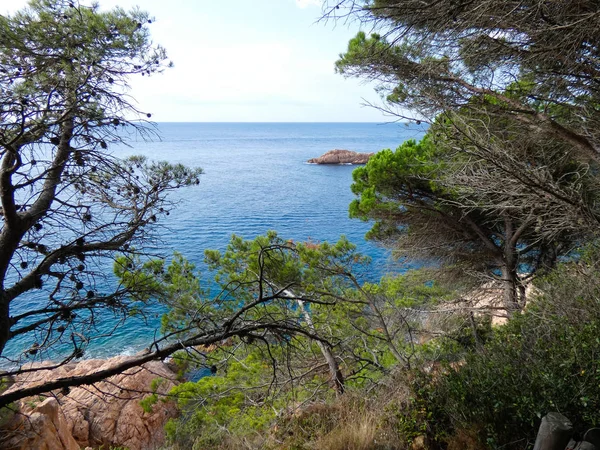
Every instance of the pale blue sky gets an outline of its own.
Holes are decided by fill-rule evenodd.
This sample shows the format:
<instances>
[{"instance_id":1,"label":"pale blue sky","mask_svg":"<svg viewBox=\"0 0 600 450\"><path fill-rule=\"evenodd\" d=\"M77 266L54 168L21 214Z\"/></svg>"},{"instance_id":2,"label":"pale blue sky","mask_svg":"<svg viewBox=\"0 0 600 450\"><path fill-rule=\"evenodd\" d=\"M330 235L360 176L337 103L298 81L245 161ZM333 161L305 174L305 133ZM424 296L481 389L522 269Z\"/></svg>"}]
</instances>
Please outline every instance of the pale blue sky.
<instances>
[{"instance_id":1,"label":"pale blue sky","mask_svg":"<svg viewBox=\"0 0 600 450\"><path fill-rule=\"evenodd\" d=\"M166 48L176 67L160 75L149 78L136 77L131 80L132 93L142 109L153 113L153 121L340 121L368 121L383 122L390 120L374 109L360 106L364 99L375 102L379 99L372 85L366 85L357 80L348 80L334 73L334 62L358 30L358 23L317 22L321 14L320 0L98 0L103 9L119 5L127 9L137 4L156 18L150 29L154 40ZM5 14L25 6L27 0L1 0L0 13Z\"/></svg>"}]
</instances>

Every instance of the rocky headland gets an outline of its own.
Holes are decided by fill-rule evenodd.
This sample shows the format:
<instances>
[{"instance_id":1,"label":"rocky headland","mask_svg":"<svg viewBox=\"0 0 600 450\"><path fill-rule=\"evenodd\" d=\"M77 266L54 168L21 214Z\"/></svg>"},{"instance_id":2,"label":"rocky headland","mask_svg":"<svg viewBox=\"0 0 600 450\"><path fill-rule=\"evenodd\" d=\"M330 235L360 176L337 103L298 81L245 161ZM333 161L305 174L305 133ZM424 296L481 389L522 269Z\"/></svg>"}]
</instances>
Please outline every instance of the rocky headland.
<instances>
[{"instance_id":1,"label":"rocky headland","mask_svg":"<svg viewBox=\"0 0 600 450\"><path fill-rule=\"evenodd\" d=\"M144 411L139 401L155 392L162 398L177 384L175 373L167 364L159 361L152 361L92 385L87 385L53 393L49 396L24 399L16 405L18 412L0 429L0 447L4 449L24 450L28 449L51 450L78 450L82 448L107 448L115 446L136 450L159 448L164 441L164 426L169 419L177 416L177 410L175 402L158 400L149 412ZM85 360L50 370L40 370L17 377L9 390L33 386L50 380L93 373L114 366L129 357L120 356L104 360Z\"/></svg>"},{"instance_id":2,"label":"rocky headland","mask_svg":"<svg viewBox=\"0 0 600 450\"><path fill-rule=\"evenodd\" d=\"M307 162L311 164L330 164L355 165L366 164L370 158L375 153L361 153L348 150L336 149L327 152L320 157L309 159Z\"/></svg>"}]
</instances>

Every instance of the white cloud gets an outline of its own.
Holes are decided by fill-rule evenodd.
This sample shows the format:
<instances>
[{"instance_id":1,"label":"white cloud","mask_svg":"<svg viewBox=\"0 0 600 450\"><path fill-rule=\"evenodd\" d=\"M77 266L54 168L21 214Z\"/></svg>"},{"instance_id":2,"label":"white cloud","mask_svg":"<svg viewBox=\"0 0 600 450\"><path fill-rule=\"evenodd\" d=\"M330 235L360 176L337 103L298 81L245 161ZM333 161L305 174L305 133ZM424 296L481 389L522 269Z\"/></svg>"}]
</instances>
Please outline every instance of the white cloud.
<instances>
[{"instance_id":1,"label":"white cloud","mask_svg":"<svg viewBox=\"0 0 600 450\"><path fill-rule=\"evenodd\" d=\"M160 121L376 121L382 118L378 111L360 107L361 97L376 101L372 88L354 80L347 80L334 73L333 64L340 50L344 48L353 33L342 27L331 30L314 24L316 11L325 0L276 0L281 3L276 17L268 17L253 8L247 8L232 17L231 12L222 2L200 2L192 0L179 0L168 2L161 0L99 0L104 11L119 4L128 10L134 4L140 4L157 18L150 27L153 41L164 46L176 66L155 77L132 77L130 94L141 111L152 113L152 120ZM27 0L0 0L0 14L21 8ZM256 0L252 4L272 5L275 0ZM78 0L89 5L93 0ZM297 8L306 8L301 11L293 12ZM240 4L252 3L239 0ZM281 28L280 21L287 25Z\"/></svg>"},{"instance_id":2,"label":"white cloud","mask_svg":"<svg viewBox=\"0 0 600 450\"><path fill-rule=\"evenodd\" d=\"M301 8L305 8L309 6L319 6L322 4L322 0L296 0L296 2L297 6Z\"/></svg>"}]
</instances>

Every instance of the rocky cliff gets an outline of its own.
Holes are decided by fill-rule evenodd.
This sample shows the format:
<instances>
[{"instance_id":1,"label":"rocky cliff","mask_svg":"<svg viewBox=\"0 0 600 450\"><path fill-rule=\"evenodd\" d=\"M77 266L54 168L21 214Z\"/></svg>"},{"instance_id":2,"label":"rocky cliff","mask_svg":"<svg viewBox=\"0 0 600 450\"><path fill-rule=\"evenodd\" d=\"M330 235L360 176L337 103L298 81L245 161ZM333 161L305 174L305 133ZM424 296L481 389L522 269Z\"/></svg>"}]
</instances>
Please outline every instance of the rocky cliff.
<instances>
[{"instance_id":1,"label":"rocky cliff","mask_svg":"<svg viewBox=\"0 0 600 450\"><path fill-rule=\"evenodd\" d=\"M348 150L343 150L338 149L329 151L317 158L313 158L307 161L308 163L315 164L366 164L370 157L375 153L360 153Z\"/></svg>"},{"instance_id":2,"label":"rocky cliff","mask_svg":"<svg viewBox=\"0 0 600 450\"><path fill-rule=\"evenodd\" d=\"M7 449L75 450L87 447L123 446L131 450L142 450L158 448L164 441L164 425L168 419L177 415L175 402L158 400L150 412L144 412L139 401L151 394L152 386L158 394L166 394L176 383L176 375L165 363L154 361L112 377L103 382L92 385L73 388L69 391L55 392L47 398L26 398L18 404L19 411L5 427L0 436L0 448ZM17 378L11 389L33 386L51 379L87 374L107 368L122 361L127 357L117 357L106 360L85 360L75 364L69 364L53 370L40 370ZM156 379L162 380L153 384Z\"/></svg>"}]
</instances>

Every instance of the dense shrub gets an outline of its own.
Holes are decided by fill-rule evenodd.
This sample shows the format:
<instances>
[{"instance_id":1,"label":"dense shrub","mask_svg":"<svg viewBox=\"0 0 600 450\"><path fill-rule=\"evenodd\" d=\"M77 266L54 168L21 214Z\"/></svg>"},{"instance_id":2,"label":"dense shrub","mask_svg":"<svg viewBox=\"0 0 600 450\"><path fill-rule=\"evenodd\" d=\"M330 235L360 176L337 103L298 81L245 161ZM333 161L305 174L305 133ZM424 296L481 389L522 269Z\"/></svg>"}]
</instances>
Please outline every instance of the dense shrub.
<instances>
[{"instance_id":1,"label":"dense shrub","mask_svg":"<svg viewBox=\"0 0 600 450\"><path fill-rule=\"evenodd\" d=\"M600 298L600 273L596 266L597 256L595 251L585 255L576 263L565 263L537 284L540 290L531 301L524 313L515 317L505 326L498 328L482 350L469 353L457 369L448 369L442 376L432 377L414 388L421 389L421 396L431 413L430 432L439 443L452 441L460 434L471 434L474 429L482 447L523 449L532 446L541 417L551 411L558 411L570 418L578 432L600 423Z\"/></svg>"},{"instance_id":2,"label":"dense shrub","mask_svg":"<svg viewBox=\"0 0 600 450\"><path fill-rule=\"evenodd\" d=\"M180 420L171 422L168 431L175 448L255 448L339 450L345 448L374 450L410 448L411 440L425 440L432 449L460 450L493 449L526 449L532 447L541 417L551 411L560 411L573 422L578 433L600 423L600 272L597 268L598 250L582 254L577 262L564 263L537 283L525 312L514 316L505 326L491 328L487 319L481 317L469 326L449 327L444 336L417 346L412 368L393 368L384 375L366 374L372 383L348 381L348 392L337 400L316 395L309 384L289 391L281 390L272 398L265 382L271 369L265 360L255 354L229 364L227 373L184 384L177 389L183 414ZM473 329L477 329L478 343L473 338Z\"/></svg>"},{"instance_id":3,"label":"dense shrub","mask_svg":"<svg viewBox=\"0 0 600 450\"><path fill-rule=\"evenodd\" d=\"M166 425L167 439L174 448L200 449L211 448L226 448L226 441L233 437L249 440L257 439L262 441L261 436L266 430L276 414L266 399L269 387L269 366L254 355L250 355L243 360L230 362L227 373L204 377L195 382L182 383L171 391L171 395L176 396L182 414L181 418L172 420Z\"/></svg>"}]
</instances>

